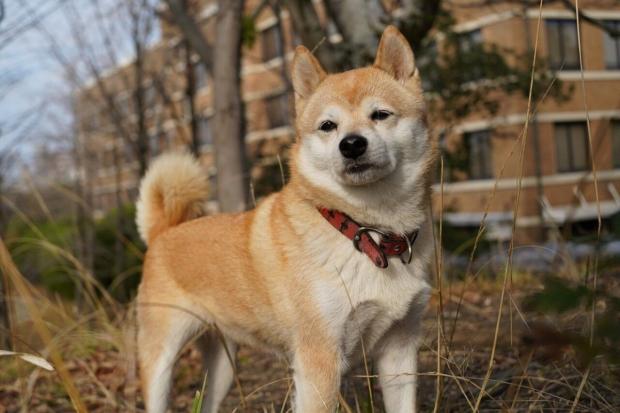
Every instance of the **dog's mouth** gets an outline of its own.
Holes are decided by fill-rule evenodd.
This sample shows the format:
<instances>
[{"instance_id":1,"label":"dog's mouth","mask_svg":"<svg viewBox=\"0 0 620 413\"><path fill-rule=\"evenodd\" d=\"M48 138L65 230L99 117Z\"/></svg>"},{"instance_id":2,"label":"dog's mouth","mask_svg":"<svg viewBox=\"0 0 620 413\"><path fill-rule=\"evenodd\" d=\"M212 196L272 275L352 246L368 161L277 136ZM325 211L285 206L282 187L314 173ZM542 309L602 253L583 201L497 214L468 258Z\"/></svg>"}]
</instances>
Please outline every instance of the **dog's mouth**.
<instances>
[{"instance_id":1,"label":"dog's mouth","mask_svg":"<svg viewBox=\"0 0 620 413\"><path fill-rule=\"evenodd\" d=\"M354 163L356 164L352 164L345 167L345 172L348 174L359 174L364 172L375 167L375 165L370 163Z\"/></svg>"},{"instance_id":2,"label":"dog's mouth","mask_svg":"<svg viewBox=\"0 0 620 413\"><path fill-rule=\"evenodd\" d=\"M341 167L342 169L335 171L337 180L346 185L360 186L369 184L377 181L388 175L393 169L391 168L389 163L385 163L374 161L370 161L367 159L360 159L360 160L345 162Z\"/></svg>"}]
</instances>

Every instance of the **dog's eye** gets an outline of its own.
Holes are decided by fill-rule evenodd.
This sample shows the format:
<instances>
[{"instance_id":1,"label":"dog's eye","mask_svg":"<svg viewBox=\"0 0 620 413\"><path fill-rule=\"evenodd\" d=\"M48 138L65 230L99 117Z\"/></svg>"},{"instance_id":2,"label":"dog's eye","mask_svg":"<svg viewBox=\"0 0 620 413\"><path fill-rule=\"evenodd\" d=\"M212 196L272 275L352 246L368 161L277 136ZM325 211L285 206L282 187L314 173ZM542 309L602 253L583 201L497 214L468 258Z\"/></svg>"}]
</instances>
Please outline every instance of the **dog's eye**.
<instances>
[{"instance_id":1,"label":"dog's eye","mask_svg":"<svg viewBox=\"0 0 620 413\"><path fill-rule=\"evenodd\" d=\"M371 115L371 119L374 121L379 121L387 119L388 117L392 115L392 113L388 111L384 110L375 110Z\"/></svg>"},{"instance_id":2,"label":"dog's eye","mask_svg":"<svg viewBox=\"0 0 620 413\"><path fill-rule=\"evenodd\" d=\"M336 129L337 125L333 122L328 120L323 122L322 122L319 127L320 130L324 132L329 132L335 129Z\"/></svg>"}]
</instances>

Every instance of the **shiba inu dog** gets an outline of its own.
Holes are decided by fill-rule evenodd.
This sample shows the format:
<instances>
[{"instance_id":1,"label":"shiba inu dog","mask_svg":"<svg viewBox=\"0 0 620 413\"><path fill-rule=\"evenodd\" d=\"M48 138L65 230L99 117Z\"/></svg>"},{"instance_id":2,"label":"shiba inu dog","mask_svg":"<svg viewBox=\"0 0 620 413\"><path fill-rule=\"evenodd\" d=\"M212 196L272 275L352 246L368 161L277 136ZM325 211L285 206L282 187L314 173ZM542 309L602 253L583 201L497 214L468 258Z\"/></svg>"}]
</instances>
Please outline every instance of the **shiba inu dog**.
<instances>
[{"instance_id":1,"label":"shiba inu dog","mask_svg":"<svg viewBox=\"0 0 620 413\"><path fill-rule=\"evenodd\" d=\"M291 67L295 96L297 138L291 152L291 180L281 191L266 198L250 212L201 217L207 190L206 176L190 155L167 154L154 161L141 185L136 224L148 246L138 298L138 344L142 386L148 413L163 413L167 407L173 364L181 348L190 338L206 329L202 343L208 375L204 412L216 412L234 380L234 358L237 342L269 348L288 358L294 371L294 411L306 413L333 412L337 405L341 376L363 356L374 359L387 413L415 412L417 351L421 318L431 290L427 281L433 246L430 211L430 183L436 154L428 132L421 83L410 46L397 29L388 26L382 36L373 66L328 75L305 47L298 47Z\"/></svg>"}]
</instances>

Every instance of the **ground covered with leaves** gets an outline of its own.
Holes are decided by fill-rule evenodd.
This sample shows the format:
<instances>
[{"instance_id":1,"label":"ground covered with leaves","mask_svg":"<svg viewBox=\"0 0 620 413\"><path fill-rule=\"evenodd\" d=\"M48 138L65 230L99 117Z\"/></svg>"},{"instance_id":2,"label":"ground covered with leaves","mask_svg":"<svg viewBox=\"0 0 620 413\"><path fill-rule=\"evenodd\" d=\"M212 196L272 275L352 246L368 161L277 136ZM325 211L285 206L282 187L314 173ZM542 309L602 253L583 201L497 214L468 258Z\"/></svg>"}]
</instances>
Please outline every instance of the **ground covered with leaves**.
<instances>
[{"instance_id":1,"label":"ground covered with leaves","mask_svg":"<svg viewBox=\"0 0 620 413\"><path fill-rule=\"evenodd\" d=\"M532 295L541 288L527 288L528 282L505 294L501 321L496 329L501 293L501 282L456 283L444 289L441 298L436 292L429 306L424 324L424 339L421 347L418 390L420 411L462 412L473 411L620 412L620 371L612 357L604 352L584 352L575 338L587 335L592 313L579 308L570 308L551 314L535 310L536 300L548 302L554 298ZM131 348L130 344L119 345L110 340L109 331L105 339L98 340L96 333L84 334L77 331L67 341L66 365L85 405L92 412L142 412L143 404L136 377L135 355L123 349ZM289 412L292 393L291 373L286 361L266 352L242 347L238 354L238 379L227 398L221 412ZM61 381L55 372L47 372L17 359L0 358L0 412L69 412L74 411ZM341 412L383 412L381 396L373 366L370 362L367 368L359 366L346 377L342 389ZM191 412L196 392L201 388L203 377L199 352L193 343L185 349L175 370L172 412ZM611 277L600 285L605 289L618 287L617 277ZM579 297L555 297L560 306L565 299L580 301ZM438 346L438 324L443 326ZM497 343L493 353L493 342L497 330ZM120 323L119 331L126 327ZM598 307L610 304L597 303Z\"/></svg>"}]
</instances>

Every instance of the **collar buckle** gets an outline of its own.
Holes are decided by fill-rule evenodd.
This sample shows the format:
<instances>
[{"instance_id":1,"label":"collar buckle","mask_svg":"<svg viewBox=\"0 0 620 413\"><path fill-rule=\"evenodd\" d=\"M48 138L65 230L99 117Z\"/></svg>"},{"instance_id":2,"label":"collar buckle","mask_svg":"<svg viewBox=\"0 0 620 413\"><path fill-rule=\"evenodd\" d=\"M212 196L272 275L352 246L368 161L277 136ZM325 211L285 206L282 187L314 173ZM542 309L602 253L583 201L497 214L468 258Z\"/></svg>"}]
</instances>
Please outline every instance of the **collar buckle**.
<instances>
[{"instance_id":1,"label":"collar buckle","mask_svg":"<svg viewBox=\"0 0 620 413\"><path fill-rule=\"evenodd\" d=\"M369 233L373 232L379 234L383 238L387 237L388 235L387 233L382 231L375 228L370 227L360 226L357 230L352 240L354 245L355 249L361 252L363 252L360 247L359 244L361 240L364 233ZM381 241L380 239L379 242Z\"/></svg>"},{"instance_id":2,"label":"collar buckle","mask_svg":"<svg viewBox=\"0 0 620 413\"><path fill-rule=\"evenodd\" d=\"M402 237L406 240L408 250L407 253L408 255L406 260L404 259L402 254L400 255L400 259L403 264L410 264L412 260L413 254L413 244L417 238L419 232L420 231L416 230L412 232L411 236L410 236L406 234Z\"/></svg>"}]
</instances>

